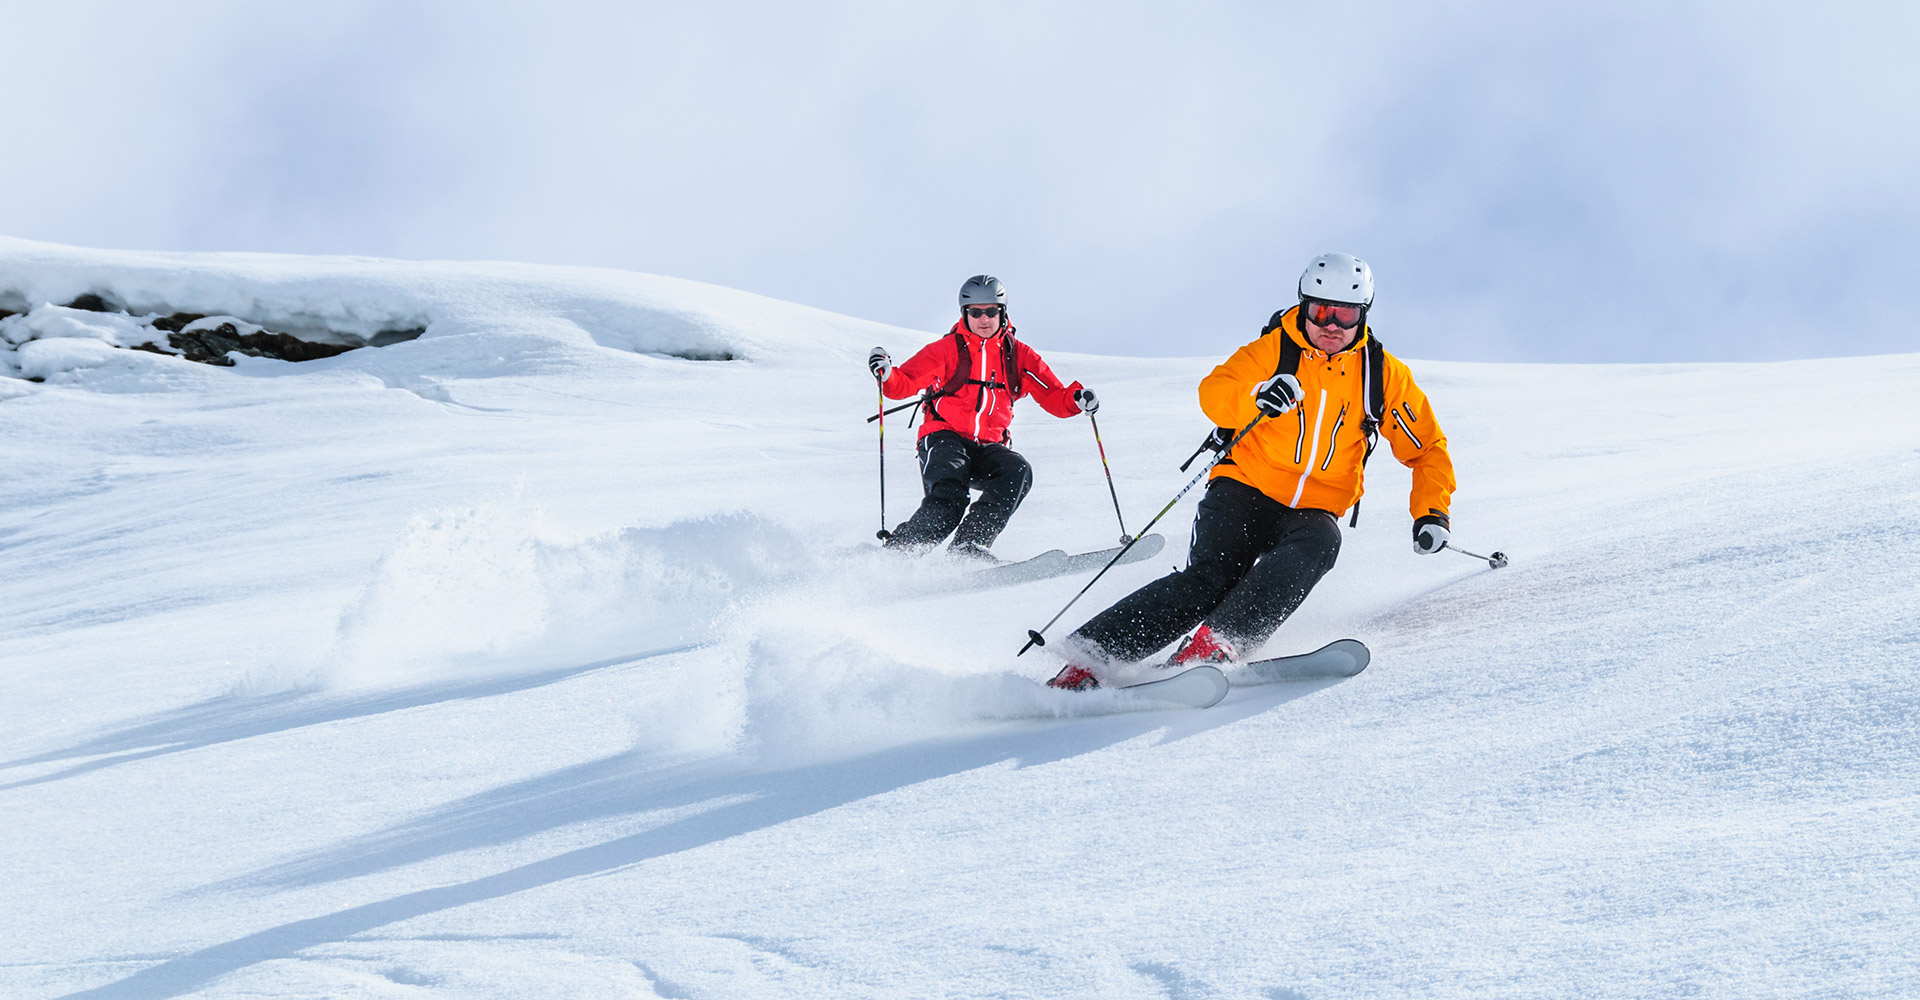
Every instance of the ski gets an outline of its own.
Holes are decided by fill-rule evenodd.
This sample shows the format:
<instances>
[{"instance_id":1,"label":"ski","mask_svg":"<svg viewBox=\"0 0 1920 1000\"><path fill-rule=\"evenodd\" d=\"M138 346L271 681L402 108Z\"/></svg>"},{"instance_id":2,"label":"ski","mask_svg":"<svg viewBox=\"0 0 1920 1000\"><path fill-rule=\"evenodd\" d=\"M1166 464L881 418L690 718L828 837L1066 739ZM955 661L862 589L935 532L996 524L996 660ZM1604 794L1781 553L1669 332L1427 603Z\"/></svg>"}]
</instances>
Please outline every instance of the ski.
<instances>
[{"instance_id":1,"label":"ski","mask_svg":"<svg viewBox=\"0 0 1920 1000\"><path fill-rule=\"evenodd\" d=\"M944 585L942 589L957 590L971 590L1010 585L1066 575L1100 567L1112 560L1122 547L1117 547L1074 554L1058 549L1050 550L1026 560L1008 563L969 572L959 581ZM1165 538L1157 534L1145 536L1136 541L1120 560L1120 564L1139 562L1157 555L1165 547Z\"/></svg>"},{"instance_id":2,"label":"ski","mask_svg":"<svg viewBox=\"0 0 1920 1000\"><path fill-rule=\"evenodd\" d=\"M1312 652L1248 662L1235 668L1232 682L1242 685L1253 685L1351 677L1364 670L1370 661L1370 653L1366 646L1357 639L1345 638L1334 641Z\"/></svg>"},{"instance_id":3,"label":"ski","mask_svg":"<svg viewBox=\"0 0 1920 1000\"><path fill-rule=\"evenodd\" d=\"M1065 549L1051 549L1023 560L1001 562L985 568L968 570L955 589L968 589L1041 578L1059 573L1059 568L1071 556Z\"/></svg>"},{"instance_id":4,"label":"ski","mask_svg":"<svg viewBox=\"0 0 1920 1000\"><path fill-rule=\"evenodd\" d=\"M1139 698L1172 703L1199 709L1209 708L1224 698L1229 689L1229 681L1219 669L1209 664L1193 667L1171 676L1119 687L1117 690Z\"/></svg>"},{"instance_id":5,"label":"ski","mask_svg":"<svg viewBox=\"0 0 1920 1000\"><path fill-rule=\"evenodd\" d=\"M1098 685L1085 689L1066 689L1066 693L1089 697L1076 714L1102 715L1156 707L1160 704L1205 709L1218 703L1229 691L1230 685L1224 674L1215 666L1208 664L1175 671L1161 667L1145 672L1152 679L1110 686ZM1092 697L1107 692L1113 693L1104 698ZM1063 690L1045 687L1050 692Z\"/></svg>"}]
</instances>

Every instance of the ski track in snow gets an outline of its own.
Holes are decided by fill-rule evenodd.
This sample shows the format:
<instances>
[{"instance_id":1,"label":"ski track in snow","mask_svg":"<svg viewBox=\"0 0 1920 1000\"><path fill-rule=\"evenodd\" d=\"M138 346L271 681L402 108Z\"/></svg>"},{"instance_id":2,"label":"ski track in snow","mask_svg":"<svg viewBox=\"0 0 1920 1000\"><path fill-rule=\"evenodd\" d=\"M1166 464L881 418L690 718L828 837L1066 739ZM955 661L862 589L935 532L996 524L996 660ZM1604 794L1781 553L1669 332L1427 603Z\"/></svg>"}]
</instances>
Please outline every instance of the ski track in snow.
<instances>
[{"instance_id":1,"label":"ski track in snow","mask_svg":"<svg viewBox=\"0 0 1920 1000\"><path fill-rule=\"evenodd\" d=\"M351 330L423 322L420 340L299 365L247 359L227 370L113 348L110 320L36 319L40 384L0 376L0 551L12 571L0 580L0 840L12 872L0 930L0 995L118 997L278 995L760 997L1907 996L1920 980L1916 769L1920 463L1920 355L1755 365L1505 366L1416 362L1460 464L1456 539L1513 557L1509 568L1409 551L1404 470L1378 455L1339 564L1267 651L1303 650L1351 633L1374 649L1368 671L1347 681L1242 688L1205 713L1044 690L1053 663L1017 646L1085 583L1079 576L939 597L962 567L875 553L873 392L859 361L874 342L902 356L930 337L691 283L606 271L232 255L112 254L0 240L21 309L94 291L129 304ZM1101 391L1103 435L1131 530L1186 481L1174 468L1205 430L1191 388L1215 360L1095 358L1048 354L1058 370ZM998 548L1008 554L1107 546L1118 531L1088 428L1023 407L1015 432L1037 485ZM1160 523L1168 550L1104 578L1049 634L1055 637L1181 559L1192 501ZM917 500L904 418L890 436L889 522Z\"/></svg>"}]
</instances>

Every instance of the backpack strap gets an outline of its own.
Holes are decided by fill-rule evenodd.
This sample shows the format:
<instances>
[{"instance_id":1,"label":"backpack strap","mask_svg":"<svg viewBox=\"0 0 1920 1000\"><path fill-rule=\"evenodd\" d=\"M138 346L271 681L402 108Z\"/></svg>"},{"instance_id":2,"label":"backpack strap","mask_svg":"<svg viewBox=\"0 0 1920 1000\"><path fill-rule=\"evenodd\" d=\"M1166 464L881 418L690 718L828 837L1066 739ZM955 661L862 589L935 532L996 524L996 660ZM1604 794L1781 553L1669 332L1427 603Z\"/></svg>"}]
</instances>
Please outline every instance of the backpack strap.
<instances>
[{"instance_id":1,"label":"backpack strap","mask_svg":"<svg viewBox=\"0 0 1920 1000\"><path fill-rule=\"evenodd\" d=\"M956 330L950 333L955 342L956 364L946 381L937 390L929 388L921 396L921 411L932 418L934 402L943 397L953 395L964 385L980 386L983 391L997 388L1008 390L1012 399L1018 400L1022 380L1017 364L1017 353L1014 340L1010 331L1003 335L1003 373L1008 383L971 379L971 355L964 336Z\"/></svg>"},{"instance_id":2,"label":"backpack strap","mask_svg":"<svg viewBox=\"0 0 1920 1000\"><path fill-rule=\"evenodd\" d=\"M1302 351L1299 344L1290 336L1285 336L1281 326L1287 309L1275 312L1262 332L1262 336L1278 331L1282 333L1280 354L1274 375L1289 374L1297 374Z\"/></svg>"},{"instance_id":3,"label":"backpack strap","mask_svg":"<svg viewBox=\"0 0 1920 1000\"><path fill-rule=\"evenodd\" d=\"M946 381L936 389L931 387L923 391L916 415L925 415L930 420L934 418L933 404L940 398L953 394L966 380L966 374L971 368L970 353L966 346L964 337L957 331L952 331L950 335L955 343L956 364Z\"/></svg>"},{"instance_id":4,"label":"backpack strap","mask_svg":"<svg viewBox=\"0 0 1920 1000\"><path fill-rule=\"evenodd\" d=\"M1366 401L1366 412L1361 423L1366 442L1362 465L1363 471L1377 444L1385 410L1384 377L1384 348L1368 329L1366 343L1363 348L1363 378ZM1356 528L1360 501L1356 499L1348 526Z\"/></svg>"}]
</instances>

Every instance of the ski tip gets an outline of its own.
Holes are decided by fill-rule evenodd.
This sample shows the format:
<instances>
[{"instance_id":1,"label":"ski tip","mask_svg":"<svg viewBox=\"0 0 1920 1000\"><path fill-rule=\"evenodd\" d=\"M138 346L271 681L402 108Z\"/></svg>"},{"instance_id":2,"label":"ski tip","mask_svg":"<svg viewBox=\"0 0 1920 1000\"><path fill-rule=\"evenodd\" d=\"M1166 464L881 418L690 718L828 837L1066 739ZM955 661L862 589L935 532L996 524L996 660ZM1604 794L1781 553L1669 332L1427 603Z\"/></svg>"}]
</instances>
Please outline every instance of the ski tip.
<instances>
[{"instance_id":1,"label":"ski tip","mask_svg":"<svg viewBox=\"0 0 1920 1000\"><path fill-rule=\"evenodd\" d=\"M1195 668L1196 671L1205 671L1204 678L1212 687L1213 691L1211 697L1194 703L1196 708L1209 708L1223 700L1230 689L1230 684L1222 671L1215 667L1209 665Z\"/></svg>"},{"instance_id":2,"label":"ski tip","mask_svg":"<svg viewBox=\"0 0 1920 1000\"><path fill-rule=\"evenodd\" d=\"M1198 699L1188 703L1197 708L1209 708L1223 700L1230 689L1230 684L1222 671L1212 665L1204 665L1187 672L1201 675L1195 679L1195 687L1203 680L1209 687L1211 694L1202 694Z\"/></svg>"},{"instance_id":3,"label":"ski tip","mask_svg":"<svg viewBox=\"0 0 1920 1000\"><path fill-rule=\"evenodd\" d=\"M1352 676L1364 670L1370 664L1370 651L1361 640L1350 638L1343 638L1328 644L1323 650L1336 651L1348 657L1352 664L1346 676Z\"/></svg>"},{"instance_id":4,"label":"ski tip","mask_svg":"<svg viewBox=\"0 0 1920 1000\"><path fill-rule=\"evenodd\" d=\"M1336 680L1351 677L1363 671L1370 662L1370 651L1358 639L1342 638L1329 643L1311 652L1258 660L1237 666L1235 676L1238 682L1245 684L1267 684L1306 681Z\"/></svg>"},{"instance_id":5,"label":"ski tip","mask_svg":"<svg viewBox=\"0 0 1920 1000\"><path fill-rule=\"evenodd\" d=\"M1136 537L1131 543L1132 548L1127 549L1125 562L1136 562L1153 556L1160 552L1166 544L1165 536L1156 533Z\"/></svg>"}]
</instances>

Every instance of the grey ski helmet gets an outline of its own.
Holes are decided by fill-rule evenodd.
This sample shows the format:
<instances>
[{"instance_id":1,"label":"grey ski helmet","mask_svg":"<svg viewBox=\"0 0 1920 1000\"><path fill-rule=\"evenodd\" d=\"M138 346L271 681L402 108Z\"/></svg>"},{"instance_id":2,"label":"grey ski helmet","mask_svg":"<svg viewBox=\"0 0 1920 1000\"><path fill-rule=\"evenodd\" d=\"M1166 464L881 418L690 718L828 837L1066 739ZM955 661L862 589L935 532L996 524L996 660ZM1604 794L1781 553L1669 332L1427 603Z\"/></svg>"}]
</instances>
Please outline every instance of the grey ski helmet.
<instances>
[{"instance_id":1,"label":"grey ski helmet","mask_svg":"<svg viewBox=\"0 0 1920 1000\"><path fill-rule=\"evenodd\" d=\"M1299 298L1369 307L1374 297L1374 282L1370 267L1364 261L1345 253L1332 252L1323 254L1313 259L1299 278Z\"/></svg>"},{"instance_id":2,"label":"grey ski helmet","mask_svg":"<svg viewBox=\"0 0 1920 1000\"><path fill-rule=\"evenodd\" d=\"M962 285L958 296L959 304L962 309L969 305L988 305L997 304L1004 307L1007 302L1004 285L997 277L983 274L971 277Z\"/></svg>"}]
</instances>

